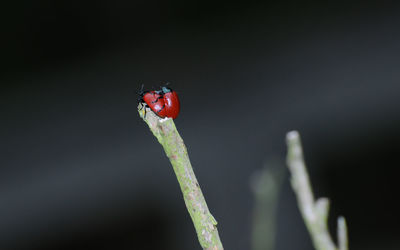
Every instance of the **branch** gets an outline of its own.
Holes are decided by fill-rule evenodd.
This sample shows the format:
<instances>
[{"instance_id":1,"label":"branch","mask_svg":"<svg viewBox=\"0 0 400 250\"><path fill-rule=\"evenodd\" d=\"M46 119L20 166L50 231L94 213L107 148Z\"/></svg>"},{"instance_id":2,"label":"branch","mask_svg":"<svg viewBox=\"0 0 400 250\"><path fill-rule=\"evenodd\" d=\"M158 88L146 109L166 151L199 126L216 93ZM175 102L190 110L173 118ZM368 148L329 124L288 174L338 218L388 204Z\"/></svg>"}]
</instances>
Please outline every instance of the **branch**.
<instances>
[{"instance_id":1,"label":"branch","mask_svg":"<svg viewBox=\"0 0 400 250\"><path fill-rule=\"evenodd\" d=\"M291 181L292 186L297 198L298 203L301 213L314 245L317 250L348 250L347 233L347 228L343 217L339 218L338 234L339 240L339 248L336 247L329 233L327 223L329 204L329 200L326 198L320 198L315 201L304 161L302 148L298 131L292 131L287 134L287 143L288 149L287 160L287 164L292 176Z\"/></svg>"},{"instance_id":2,"label":"branch","mask_svg":"<svg viewBox=\"0 0 400 250\"><path fill-rule=\"evenodd\" d=\"M338 240L339 250L348 250L348 239L347 226L346 221L344 217L340 216L338 219L338 233L337 231L338 236Z\"/></svg>"},{"instance_id":3,"label":"branch","mask_svg":"<svg viewBox=\"0 0 400 250\"><path fill-rule=\"evenodd\" d=\"M252 189L255 201L253 213L252 247L252 250L271 250L275 248L276 225L277 209L277 205L279 194L285 175L284 169L278 161L274 161L264 164L264 167L253 174L250 184Z\"/></svg>"},{"instance_id":4,"label":"branch","mask_svg":"<svg viewBox=\"0 0 400 250\"><path fill-rule=\"evenodd\" d=\"M223 248L216 226L217 222L212 215L209 210L193 170L190 162L186 147L176 128L172 119L161 119L154 114L149 108L142 108L140 103L138 107L139 114L143 120L147 123L154 136L158 139L159 143L163 146L164 150L172 165L180 186L187 209L194 224L200 244L204 250L222 250Z\"/></svg>"}]
</instances>

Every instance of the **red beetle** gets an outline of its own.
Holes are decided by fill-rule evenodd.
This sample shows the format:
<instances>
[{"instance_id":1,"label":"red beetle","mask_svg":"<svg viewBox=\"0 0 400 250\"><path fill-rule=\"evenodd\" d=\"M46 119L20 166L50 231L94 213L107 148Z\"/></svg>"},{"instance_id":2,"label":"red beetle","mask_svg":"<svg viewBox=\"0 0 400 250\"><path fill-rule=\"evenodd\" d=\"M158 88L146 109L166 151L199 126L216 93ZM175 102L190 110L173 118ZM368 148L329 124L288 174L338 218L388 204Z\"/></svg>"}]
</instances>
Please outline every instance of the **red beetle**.
<instances>
[{"instance_id":1,"label":"red beetle","mask_svg":"<svg viewBox=\"0 0 400 250\"><path fill-rule=\"evenodd\" d=\"M149 108L159 116L162 117L166 117L167 110L165 109L165 105L164 101L163 96L155 91L150 91L148 92L144 92L142 98L142 102L146 103Z\"/></svg>"},{"instance_id":2,"label":"red beetle","mask_svg":"<svg viewBox=\"0 0 400 250\"><path fill-rule=\"evenodd\" d=\"M164 103L165 105L166 113L166 117L169 117L173 119L176 119L179 113L180 109L180 102L177 93L171 89L165 86L161 89L163 96Z\"/></svg>"},{"instance_id":3,"label":"red beetle","mask_svg":"<svg viewBox=\"0 0 400 250\"><path fill-rule=\"evenodd\" d=\"M144 103L157 115L162 118L168 117L169 118L176 119L179 113L180 109L180 104L178 96L176 92L166 86L162 86L161 90L145 91L141 90L139 94L141 98L138 100Z\"/></svg>"}]
</instances>

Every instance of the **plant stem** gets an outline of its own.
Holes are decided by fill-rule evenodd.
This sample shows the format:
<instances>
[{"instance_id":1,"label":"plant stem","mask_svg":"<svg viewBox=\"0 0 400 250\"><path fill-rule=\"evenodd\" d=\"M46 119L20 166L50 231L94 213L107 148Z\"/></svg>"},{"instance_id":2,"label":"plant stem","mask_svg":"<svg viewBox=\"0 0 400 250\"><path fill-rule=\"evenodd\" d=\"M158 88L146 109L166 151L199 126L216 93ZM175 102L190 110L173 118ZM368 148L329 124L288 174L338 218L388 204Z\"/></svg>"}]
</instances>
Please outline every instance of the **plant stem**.
<instances>
[{"instance_id":1,"label":"plant stem","mask_svg":"<svg viewBox=\"0 0 400 250\"><path fill-rule=\"evenodd\" d=\"M166 154L172 165L180 186L187 209L194 224L200 244L203 249L212 250L222 250L223 247L219 237L218 231L216 226L217 222L212 215L209 210L191 165L185 144L179 134L172 119L161 119L154 114L150 109L141 107L140 103L138 108L139 114L149 127L153 134L158 140L163 147Z\"/></svg>"},{"instance_id":2,"label":"plant stem","mask_svg":"<svg viewBox=\"0 0 400 250\"><path fill-rule=\"evenodd\" d=\"M276 225L277 210L278 206L277 206L279 194L285 175L284 169L278 161L270 161L264 164L264 167L253 174L250 184L252 189L255 201L254 203L253 218L252 243L252 250L271 250L275 249Z\"/></svg>"},{"instance_id":3,"label":"plant stem","mask_svg":"<svg viewBox=\"0 0 400 250\"><path fill-rule=\"evenodd\" d=\"M348 237L346 221L344 217L340 216L338 219L338 233L337 231L338 236L338 240L339 250L348 250Z\"/></svg>"},{"instance_id":4,"label":"plant stem","mask_svg":"<svg viewBox=\"0 0 400 250\"><path fill-rule=\"evenodd\" d=\"M315 248L319 250L347 250L347 230L344 218L339 220L338 232L339 240L339 248L336 247L329 233L327 224L329 205L329 200L326 198L320 198L315 201L312 190L309 178L304 161L303 153L299 133L296 131L292 131L287 134L287 143L288 149L287 160L287 164L291 173L291 183L296 196L301 213L312 239Z\"/></svg>"}]
</instances>

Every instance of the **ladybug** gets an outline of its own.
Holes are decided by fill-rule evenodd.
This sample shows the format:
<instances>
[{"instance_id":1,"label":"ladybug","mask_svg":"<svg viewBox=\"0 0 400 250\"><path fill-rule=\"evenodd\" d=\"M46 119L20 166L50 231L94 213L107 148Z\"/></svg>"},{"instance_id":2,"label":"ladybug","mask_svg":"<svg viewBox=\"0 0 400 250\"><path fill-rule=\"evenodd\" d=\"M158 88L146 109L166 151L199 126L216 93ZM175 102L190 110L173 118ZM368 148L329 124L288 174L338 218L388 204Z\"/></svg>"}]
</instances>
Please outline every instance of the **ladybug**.
<instances>
[{"instance_id":1,"label":"ladybug","mask_svg":"<svg viewBox=\"0 0 400 250\"><path fill-rule=\"evenodd\" d=\"M166 117L169 117L173 119L176 119L180 111L180 102L177 93L173 90L165 86L161 88L163 94L163 98L166 111Z\"/></svg>"},{"instance_id":2,"label":"ladybug","mask_svg":"<svg viewBox=\"0 0 400 250\"><path fill-rule=\"evenodd\" d=\"M141 90L139 93L140 97L139 101L146 105L157 115L162 118L169 118L176 119L179 113L180 109L180 104L178 96L176 92L170 88L164 86L159 90L145 91ZM142 88L143 90L143 85Z\"/></svg>"},{"instance_id":3,"label":"ladybug","mask_svg":"<svg viewBox=\"0 0 400 250\"><path fill-rule=\"evenodd\" d=\"M164 101L163 96L155 91L147 91L149 92L144 92L142 98L142 103L144 103L154 112L159 116L163 118L166 117L166 110Z\"/></svg>"}]
</instances>

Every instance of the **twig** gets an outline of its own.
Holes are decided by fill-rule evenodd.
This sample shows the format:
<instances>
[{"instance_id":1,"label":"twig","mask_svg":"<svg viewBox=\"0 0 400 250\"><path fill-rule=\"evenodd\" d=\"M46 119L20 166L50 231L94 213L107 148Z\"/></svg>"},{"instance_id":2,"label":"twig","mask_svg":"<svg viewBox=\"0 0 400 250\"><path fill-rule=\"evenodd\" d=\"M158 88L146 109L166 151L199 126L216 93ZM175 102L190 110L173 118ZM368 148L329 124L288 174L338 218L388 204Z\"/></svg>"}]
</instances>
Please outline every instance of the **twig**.
<instances>
[{"instance_id":1,"label":"twig","mask_svg":"<svg viewBox=\"0 0 400 250\"><path fill-rule=\"evenodd\" d=\"M302 148L299 133L296 131L292 131L287 134L287 144L288 148L287 163L292 176L291 183L297 198L298 203L301 213L312 239L315 248L319 250L347 250L347 228L343 217L339 218L338 234L339 240L339 249L334 243L329 233L327 223L329 204L329 200L326 198L320 198L315 201L313 195L311 186L304 161Z\"/></svg>"},{"instance_id":2,"label":"twig","mask_svg":"<svg viewBox=\"0 0 400 250\"><path fill-rule=\"evenodd\" d=\"M276 225L277 203L278 198L285 174L284 169L278 161L274 162L270 162L266 163L263 169L259 170L253 174L250 184L254 195L255 202L253 216L252 246L252 250L273 250L275 245Z\"/></svg>"},{"instance_id":3,"label":"twig","mask_svg":"<svg viewBox=\"0 0 400 250\"><path fill-rule=\"evenodd\" d=\"M340 216L338 219L338 230L337 232L338 236L338 240L339 250L348 250L348 241L347 228L346 221L344 217Z\"/></svg>"},{"instance_id":4,"label":"twig","mask_svg":"<svg viewBox=\"0 0 400 250\"><path fill-rule=\"evenodd\" d=\"M153 134L158 140L163 147L166 154L172 165L180 186L187 209L191 217L195 227L199 241L203 249L212 250L222 250L223 248L216 226L217 222L210 212L192 168L189 158L186 147L176 128L172 119L164 119L160 120L150 109L141 107L140 103L138 108L139 114L149 127Z\"/></svg>"}]
</instances>

